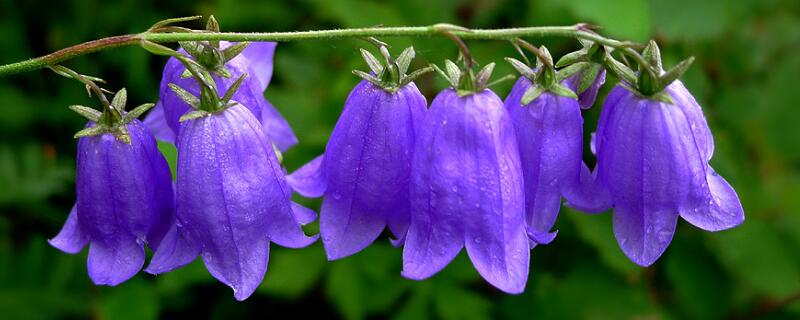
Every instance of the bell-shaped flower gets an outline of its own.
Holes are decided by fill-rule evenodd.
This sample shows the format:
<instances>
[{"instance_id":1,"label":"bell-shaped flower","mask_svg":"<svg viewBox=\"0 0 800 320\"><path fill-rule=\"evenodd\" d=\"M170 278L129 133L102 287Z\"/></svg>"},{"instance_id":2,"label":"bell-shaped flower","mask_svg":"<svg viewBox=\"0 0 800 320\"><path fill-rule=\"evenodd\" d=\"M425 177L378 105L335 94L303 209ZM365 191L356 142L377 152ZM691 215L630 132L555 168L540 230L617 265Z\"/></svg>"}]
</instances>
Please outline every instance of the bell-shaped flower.
<instances>
[{"instance_id":1,"label":"bell-shaped flower","mask_svg":"<svg viewBox=\"0 0 800 320\"><path fill-rule=\"evenodd\" d=\"M258 119L242 104L229 100L238 85L234 84L217 105L211 107L201 104L198 109L183 116L177 140L178 158L178 172L176 186L176 223L156 250L153 259L145 271L155 274L166 272L190 262L200 255L211 275L231 287L237 300L247 299L258 286L266 273L270 241L286 247L297 248L311 244L317 238L306 236L300 226L315 219L314 212L291 202L292 191L287 182L271 142L262 129Z\"/></svg>"},{"instance_id":2,"label":"bell-shaped flower","mask_svg":"<svg viewBox=\"0 0 800 320\"><path fill-rule=\"evenodd\" d=\"M365 80L356 86L350 95L325 150L325 155L321 156L288 177L295 190L302 195L308 197L324 196L320 212L320 233L329 259L333 260L348 256L360 251L374 241L387 225L396 238L402 238L407 230L409 217L408 187L415 132L424 117L427 103L422 95L412 82L393 94ZM314 174L308 173L319 170Z\"/></svg>"},{"instance_id":3,"label":"bell-shaped flower","mask_svg":"<svg viewBox=\"0 0 800 320\"><path fill-rule=\"evenodd\" d=\"M342 113L329 140L324 154L288 177L290 183L299 194L309 197L324 196L320 212L320 233L329 260L334 260L357 253L375 240L387 225L397 239L403 238L408 227L409 213L409 178L416 131L425 115L427 102L414 83L403 74L401 84L379 80L383 65L375 77L369 77L354 88L347 99ZM408 48L401 57L413 54L413 50ZM373 57L367 51L363 51L366 57ZM398 59L409 63L411 59Z\"/></svg>"},{"instance_id":4,"label":"bell-shaped flower","mask_svg":"<svg viewBox=\"0 0 800 320\"><path fill-rule=\"evenodd\" d=\"M412 279L421 280L434 275L447 265L464 247L471 261L481 276L492 285L508 293L519 293L523 291L528 277L530 247L525 228L524 193L518 148L511 119L500 98L486 87L483 71L479 73L476 87L464 89L456 79L463 78L449 67L452 86L460 89L446 89L434 99L419 131L411 168L411 221L404 247L402 276Z\"/></svg>"},{"instance_id":5,"label":"bell-shaped flower","mask_svg":"<svg viewBox=\"0 0 800 320\"><path fill-rule=\"evenodd\" d=\"M550 91L544 91L537 97L526 104L521 103L523 96L535 85L524 76L519 79L506 99L505 105L508 110L514 126L524 180L525 192L526 223L531 241L538 244L547 244L555 237L555 233L549 232L555 223L561 204L562 196L574 206L581 209L585 200L592 204L591 193L585 189L591 185L592 176L587 166L582 162L583 140L582 128L583 120L578 102L574 97L563 96Z\"/></svg>"},{"instance_id":6,"label":"bell-shaped flower","mask_svg":"<svg viewBox=\"0 0 800 320\"><path fill-rule=\"evenodd\" d=\"M234 95L233 100L240 102L262 123L265 133L280 150L284 151L296 144L297 140L290 126L275 107L265 98L263 93L269 84L273 69L273 59L276 43L272 42L230 43L221 41L218 48L210 44L199 42L188 42L180 52L191 57L201 65L210 71L220 95L226 92L240 75L249 74ZM160 87L160 99L153 111L145 118L145 122L160 140L173 142L178 131L180 117L190 111L191 107L169 88L169 84L177 85L192 94L199 96L200 88L195 80L190 76L185 66L173 56L168 61L163 71Z\"/></svg>"},{"instance_id":7,"label":"bell-shaped flower","mask_svg":"<svg viewBox=\"0 0 800 320\"><path fill-rule=\"evenodd\" d=\"M613 210L615 236L624 253L634 262L647 267L658 259L670 243L679 217L704 230L717 231L731 228L744 222L744 213L737 195L731 186L709 166L714 146L711 133L699 105L680 81L675 81L663 90L671 99L672 103L641 97L623 86L616 86L605 100L594 141L598 162L596 170L598 181L608 189Z\"/></svg>"},{"instance_id":8,"label":"bell-shaped flower","mask_svg":"<svg viewBox=\"0 0 800 320\"><path fill-rule=\"evenodd\" d=\"M78 143L76 189L77 199L64 226L57 236L49 241L51 245L67 253L78 253L88 242L89 250L87 265L89 276L95 284L115 286L132 277L142 268L145 258L145 243L153 249L158 246L174 219L174 202L170 170L166 161L157 148L155 138L136 117L153 105L139 107L128 113L107 110L102 114L89 108L74 105L72 109L91 119L86 128L77 134ZM115 110L124 110L125 94L122 89L114 99Z\"/></svg>"},{"instance_id":9,"label":"bell-shaped flower","mask_svg":"<svg viewBox=\"0 0 800 320\"><path fill-rule=\"evenodd\" d=\"M536 71L519 61L511 58L506 59L522 74L504 102L513 122L519 149L525 188L526 218L528 233L533 244L546 244L553 240L555 233L550 231L556 221L563 196L575 207L583 208L594 204L593 176L582 160L583 142L583 121L580 105L580 96L574 93L571 83L575 77L581 77L580 73L574 76L562 71L556 72L546 48L542 47L535 51L541 55L539 66ZM594 90L596 95L597 88L591 88L584 91Z\"/></svg>"}]
</instances>

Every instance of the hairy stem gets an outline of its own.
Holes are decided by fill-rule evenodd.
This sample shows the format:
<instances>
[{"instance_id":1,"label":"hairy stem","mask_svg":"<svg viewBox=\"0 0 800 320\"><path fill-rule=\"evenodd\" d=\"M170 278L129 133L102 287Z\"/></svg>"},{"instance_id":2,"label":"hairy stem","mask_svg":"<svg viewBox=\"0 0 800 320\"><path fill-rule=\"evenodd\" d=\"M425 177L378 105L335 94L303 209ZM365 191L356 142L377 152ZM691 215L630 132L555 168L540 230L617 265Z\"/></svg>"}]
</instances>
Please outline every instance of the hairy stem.
<instances>
[{"instance_id":1,"label":"hairy stem","mask_svg":"<svg viewBox=\"0 0 800 320\"><path fill-rule=\"evenodd\" d=\"M0 76L13 74L40 69L52 65L86 54L117 47L138 44L142 39L159 43L165 43L183 41L275 41L282 42L308 40L328 40L365 37L434 37L443 35L435 26L397 27L378 27L288 32L244 33L218 32L164 33L149 32L109 37L91 41L66 48L47 55L19 62L7 64L0 66ZM586 30L583 24L569 26L552 26L497 29L467 29L450 31L453 35L466 40L510 40L517 37L528 38L561 37L590 40L608 46L621 49L628 49L629 43L607 38Z\"/></svg>"}]
</instances>

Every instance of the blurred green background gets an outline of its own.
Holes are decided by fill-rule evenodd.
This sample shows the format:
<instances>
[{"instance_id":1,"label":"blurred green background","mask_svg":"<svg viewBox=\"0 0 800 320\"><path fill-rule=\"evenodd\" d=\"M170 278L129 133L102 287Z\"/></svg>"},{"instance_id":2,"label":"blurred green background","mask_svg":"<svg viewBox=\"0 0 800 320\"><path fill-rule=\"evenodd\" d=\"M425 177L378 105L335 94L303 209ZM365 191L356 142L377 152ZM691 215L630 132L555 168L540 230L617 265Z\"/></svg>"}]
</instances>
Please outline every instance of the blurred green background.
<instances>
[{"instance_id":1,"label":"blurred green background","mask_svg":"<svg viewBox=\"0 0 800 320\"><path fill-rule=\"evenodd\" d=\"M691 54L698 59L683 80L703 106L718 145L711 164L737 189L746 212L747 222L733 230L707 234L681 221L671 246L654 266L642 269L625 259L612 236L610 214L588 216L565 208L558 222L559 236L553 244L535 249L526 293L517 296L505 295L483 282L463 255L434 278L419 283L401 278L401 250L392 248L383 237L362 253L328 264L319 243L297 251L273 246L268 273L255 295L241 303L235 301L229 288L214 280L198 262L158 278L144 273L115 288L93 286L86 275L85 254L66 255L48 246L45 240L57 234L74 200L75 141L71 138L84 121L65 107L71 104L97 105L77 83L43 70L0 78L0 265L0 319L79 318L116 319L270 317L441 319L693 319L800 318L800 125L796 124L800 97L800 2L793 0L722 0L520 1L403 0L390 2L345 0L261 1L195 1L182 4L142 0L100 1L85 0L44 2L0 0L0 63L13 62L100 37L144 31L151 23L168 17L215 14L224 31L283 31L346 27L420 25L445 22L480 28L571 24L585 21L603 26L602 34L641 42L653 37L660 43L668 67ZM369 44L355 40L280 44L277 50L273 82L265 94L290 122L302 143L284 155L289 172L321 153L349 91L359 81L349 70L365 67L356 49ZM136 47L125 47L85 56L64 63L79 72L104 77L112 90L127 86L131 106L156 100L163 59ZM455 57L456 49L445 39L387 39L395 53L413 43L419 54L415 66ZM506 42L470 42L478 62L498 61L497 76L512 72L502 57L516 54ZM556 57L576 48L576 42L565 39L529 40L547 45ZM418 82L429 100L446 84L431 73ZM585 112L587 137L596 124L599 106ZM493 88L504 97L511 82ZM318 200L303 202L318 209Z\"/></svg>"}]
</instances>

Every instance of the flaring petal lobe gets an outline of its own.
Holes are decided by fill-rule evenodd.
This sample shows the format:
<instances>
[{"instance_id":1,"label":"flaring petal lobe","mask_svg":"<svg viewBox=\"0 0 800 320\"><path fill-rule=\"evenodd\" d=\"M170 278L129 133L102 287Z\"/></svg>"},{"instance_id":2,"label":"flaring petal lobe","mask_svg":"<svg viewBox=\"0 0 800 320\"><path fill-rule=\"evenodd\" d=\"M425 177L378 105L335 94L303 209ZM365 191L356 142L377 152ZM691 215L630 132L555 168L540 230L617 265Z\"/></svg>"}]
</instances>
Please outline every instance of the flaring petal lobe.
<instances>
[{"instance_id":1,"label":"flaring petal lobe","mask_svg":"<svg viewBox=\"0 0 800 320\"><path fill-rule=\"evenodd\" d=\"M77 205L74 204L65 223L57 235L52 239L48 240L48 243L54 247L64 252L71 254L75 254L81 251L89 241L89 236L82 229L78 221L77 212Z\"/></svg>"}]
</instances>

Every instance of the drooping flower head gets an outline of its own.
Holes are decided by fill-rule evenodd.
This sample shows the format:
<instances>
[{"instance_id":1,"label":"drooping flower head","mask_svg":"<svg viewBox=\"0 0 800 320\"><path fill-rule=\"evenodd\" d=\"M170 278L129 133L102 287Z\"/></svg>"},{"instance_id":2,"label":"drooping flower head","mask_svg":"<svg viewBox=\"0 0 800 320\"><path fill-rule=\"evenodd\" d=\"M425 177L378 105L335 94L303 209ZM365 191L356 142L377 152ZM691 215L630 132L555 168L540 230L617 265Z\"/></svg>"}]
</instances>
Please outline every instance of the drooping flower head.
<instances>
[{"instance_id":1,"label":"drooping flower head","mask_svg":"<svg viewBox=\"0 0 800 320\"><path fill-rule=\"evenodd\" d=\"M651 77L651 81L639 81L634 89L627 85L617 85L605 100L594 143L598 158L597 179L611 193L608 202L613 206L614 230L618 242L624 253L634 262L646 267L657 260L670 243L679 217L704 230L715 231L731 228L744 222L743 208L733 188L708 165L713 153L713 138L699 105L680 81L675 80L689 64L685 62L660 76L642 75ZM649 46L651 61L660 69L657 47Z\"/></svg>"},{"instance_id":2,"label":"drooping flower head","mask_svg":"<svg viewBox=\"0 0 800 320\"><path fill-rule=\"evenodd\" d=\"M520 153L525 190L526 216L528 232L533 243L544 244L549 243L554 237L556 233L550 233L560 209L562 196L579 208L591 196L590 183L581 184L592 180L588 167L582 161L583 122L578 97L567 85L573 76L556 72L546 48L542 47L538 51L542 56L539 68L535 71L520 61L513 59L507 59L522 75L506 99L505 105L513 122Z\"/></svg>"},{"instance_id":3,"label":"drooping flower head","mask_svg":"<svg viewBox=\"0 0 800 320\"><path fill-rule=\"evenodd\" d=\"M177 223L157 249L146 271L155 274L166 272L190 262L200 255L212 276L233 288L236 300L246 299L257 288L266 273L270 241L291 248L305 247L316 239L304 235L301 225L315 219L315 213L290 201L291 191L270 141L263 131L259 122L245 106L229 99L237 86L233 85L224 98L219 98L210 107L205 101L196 106L197 110L183 116L177 141L178 157L178 172L176 186L176 211ZM203 84L204 95L215 90Z\"/></svg>"},{"instance_id":4,"label":"drooping flower head","mask_svg":"<svg viewBox=\"0 0 800 320\"><path fill-rule=\"evenodd\" d=\"M409 221L408 189L409 175L416 131L426 112L426 101L409 76L404 75L415 52L408 47L395 62L387 58L387 65L382 65L366 50L361 50L375 76L363 73L365 79L354 88L347 99L345 106L327 145L325 155L318 158L288 177L289 182L300 194L310 197L325 195L320 212L320 232L329 259L334 260L353 254L363 249L376 239L387 225L397 239L405 236ZM398 77L393 79L389 67L397 69Z\"/></svg>"},{"instance_id":5,"label":"drooping flower head","mask_svg":"<svg viewBox=\"0 0 800 320\"><path fill-rule=\"evenodd\" d=\"M576 93L578 97L578 103L582 109L588 109L592 107L596 99L600 87L605 83L606 73L603 63L606 48L599 44L591 41L580 40L583 45L581 49L570 53L563 56L554 66L559 68L564 67L563 73L572 75L567 77L564 84L570 89Z\"/></svg>"},{"instance_id":6,"label":"drooping flower head","mask_svg":"<svg viewBox=\"0 0 800 320\"><path fill-rule=\"evenodd\" d=\"M432 276L443 268L465 247L468 255L478 272L492 285L508 293L521 293L527 281L530 248L524 221L524 195L518 148L511 120L499 97L486 87L487 74L483 71L478 74L475 88L465 89L460 86L458 68L448 67L454 89L446 89L434 99L419 131L411 168L411 221L403 253L403 277L420 280Z\"/></svg>"},{"instance_id":7,"label":"drooping flower head","mask_svg":"<svg viewBox=\"0 0 800 320\"><path fill-rule=\"evenodd\" d=\"M180 52L192 58L199 65L210 71L220 95L227 91L237 78L244 74L249 74L232 98L247 108L262 124L267 135L278 148L283 151L296 144L297 140L290 126L273 105L265 98L263 93L269 84L273 69L273 59L276 42L232 43L223 41L215 42L183 42ZM179 118L192 108L168 87L171 83L198 97L200 93L200 87L192 78L184 65L174 57L169 59L163 71L160 87L160 99L153 111L148 115L145 121L162 141L174 141L179 129Z\"/></svg>"},{"instance_id":8,"label":"drooping flower head","mask_svg":"<svg viewBox=\"0 0 800 320\"><path fill-rule=\"evenodd\" d=\"M142 268L145 258L145 243L152 248L158 246L174 219L174 205L170 171L166 161L157 148L155 138L136 118L153 105L145 105L127 113L115 111L124 110L126 95L124 89L118 92L110 108L101 113L89 108L76 106L72 108L90 119L87 128L78 133L78 146L76 188L77 200L64 226L57 236L49 241L51 245L67 253L78 253L88 242L89 250L87 266L90 277L95 284L115 286L134 276Z\"/></svg>"}]
</instances>

